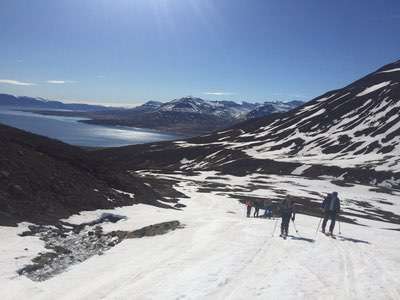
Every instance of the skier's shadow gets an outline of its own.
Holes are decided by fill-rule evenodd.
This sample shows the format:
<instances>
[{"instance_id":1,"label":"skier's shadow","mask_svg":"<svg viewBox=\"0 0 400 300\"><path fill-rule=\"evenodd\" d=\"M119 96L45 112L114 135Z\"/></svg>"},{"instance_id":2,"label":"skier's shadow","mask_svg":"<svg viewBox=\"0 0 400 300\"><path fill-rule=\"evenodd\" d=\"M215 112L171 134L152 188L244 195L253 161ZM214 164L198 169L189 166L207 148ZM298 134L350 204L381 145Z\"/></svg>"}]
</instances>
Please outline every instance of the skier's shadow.
<instances>
[{"instance_id":1,"label":"skier's shadow","mask_svg":"<svg viewBox=\"0 0 400 300\"><path fill-rule=\"evenodd\" d=\"M341 236L339 236L337 237L339 241L347 241L355 243L370 244L370 242L362 240Z\"/></svg>"},{"instance_id":2,"label":"skier's shadow","mask_svg":"<svg viewBox=\"0 0 400 300\"><path fill-rule=\"evenodd\" d=\"M289 235L287 236L294 240L298 240L308 242L313 243L316 241L313 239L308 238L293 236L294 235Z\"/></svg>"}]
</instances>

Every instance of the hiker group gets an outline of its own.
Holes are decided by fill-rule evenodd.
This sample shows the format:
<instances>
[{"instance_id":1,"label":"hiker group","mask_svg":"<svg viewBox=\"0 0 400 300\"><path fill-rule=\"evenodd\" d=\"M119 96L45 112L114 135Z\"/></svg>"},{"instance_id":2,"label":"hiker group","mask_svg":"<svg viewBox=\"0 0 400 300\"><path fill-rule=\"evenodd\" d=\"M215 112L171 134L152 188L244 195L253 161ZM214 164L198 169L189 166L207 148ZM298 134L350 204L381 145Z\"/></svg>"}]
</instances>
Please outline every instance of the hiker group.
<instances>
[{"instance_id":1,"label":"hiker group","mask_svg":"<svg viewBox=\"0 0 400 300\"><path fill-rule=\"evenodd\" d=\"M248 200L245 202L246 206L246 216L251 218L252 208L254 207L253 217L260 217L271 218L274 216L280 216L281 220L281 227L280 225L281 232L280 237L286 238L289 233L289 225L291 220L295 226L296 207L296 203L289 198L286 198L278 203L274 203L271 201L266 200L262 201L254 201ZM333 236L333 232L335 227L337 216L340 211L340 200L336 191L327 195L322 202L321 207L320 206L323 215L318 226L317 233L322 221L322 231L324 234ZM329 219L330 219L329 232L326 231L326 227ZM264 216L259 214L260 209L264 209ZM277 223L275 223L274 233L276 228Z\"/></svg>"},{"instance_id":2,"label":"hiker group","mask_svg":"<svg viewBox=\"0 0 400 300\"><path fill-rule=\"evenodd\" d=\"M246 201L247 215L248 219L251 215L252 207L254 207L254 210L253 217L257 217L272 218L273 205L272 201L264 200L263 201L259 200L251 201L252 200L248 200ZM260 209L264 209L264 214L260 216L259 211L260 213Z\"/></svg>"}]
</instances>

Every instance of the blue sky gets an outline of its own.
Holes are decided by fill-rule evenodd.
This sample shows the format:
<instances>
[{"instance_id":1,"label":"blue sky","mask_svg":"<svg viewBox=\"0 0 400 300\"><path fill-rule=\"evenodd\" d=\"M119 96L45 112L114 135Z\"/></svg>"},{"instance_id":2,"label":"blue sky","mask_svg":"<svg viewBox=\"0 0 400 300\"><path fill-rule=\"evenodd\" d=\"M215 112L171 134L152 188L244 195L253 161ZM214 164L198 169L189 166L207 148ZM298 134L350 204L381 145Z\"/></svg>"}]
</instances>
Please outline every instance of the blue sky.
<instances>
[{"instance_id":1,"label":"blue sky","mask_svg":"<svg viewBox=\"0 0 400 300\"><path fill-rule=\"evenodd\" d=\"M338 0L334 1L312 0L90 0L1 0L0 5L0 93L43 97L68 101L134 105L149 100L165 101L184 96L191 95L213 100L220 99L252 101L310 99L332 89L339 88L385 64L399 59L400 41L398 34L400 26L400 0Z\"/></svg>"}]
</instances>

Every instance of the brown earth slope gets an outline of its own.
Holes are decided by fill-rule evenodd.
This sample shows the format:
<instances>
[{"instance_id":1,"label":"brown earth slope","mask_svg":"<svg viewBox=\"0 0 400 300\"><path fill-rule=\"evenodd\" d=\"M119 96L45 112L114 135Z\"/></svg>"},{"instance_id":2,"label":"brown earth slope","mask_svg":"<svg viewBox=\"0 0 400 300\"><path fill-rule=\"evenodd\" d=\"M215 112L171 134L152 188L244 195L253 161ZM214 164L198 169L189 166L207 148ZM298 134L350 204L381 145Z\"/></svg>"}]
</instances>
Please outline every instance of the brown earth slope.
<instances>
[{"instance_id":1,"label":"brown earth slope","mask_svg":"<svg viewBox=\"0 0 400 300\"><path fill-rule=\"evenodd\" d=\"M148 187L137 180L126 179L124 175L112 172L102 173L97 170L97 166L91 160L91 153L76 147L65 144L61 142L25 132L8 126L0 125L0 225L14 225L20 221L27 221L37 223L50 223L83 210L90 210L102 208L110 208L130 204L139 201L157 205ZM135 200L126 194L117 192L114 188L135 194Z\"/></svg>"}]
</instances>

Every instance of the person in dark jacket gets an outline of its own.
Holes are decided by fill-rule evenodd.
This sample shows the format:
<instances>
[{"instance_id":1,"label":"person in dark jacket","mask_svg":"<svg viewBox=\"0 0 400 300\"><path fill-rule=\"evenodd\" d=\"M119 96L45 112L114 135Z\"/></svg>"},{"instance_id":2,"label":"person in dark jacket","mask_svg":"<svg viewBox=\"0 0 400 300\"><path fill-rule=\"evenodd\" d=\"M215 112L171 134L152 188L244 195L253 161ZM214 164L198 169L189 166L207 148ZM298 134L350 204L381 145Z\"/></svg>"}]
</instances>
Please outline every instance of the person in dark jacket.
<instances>
[{"instance_id":1,"label":"person in dark jacket","mask_svg":"<svg viewBox=\"0 0 400 300\"><path fill-rule=\"evenodd\" d=\"M251 213L252 204L253 203L249 200L246 201L247 214L247 218L249 218Z\"/></svg>"},{"instance_id":2,"label":"person in dark jacket","mask_svg":"<svg viewBox=\"0 0 400 300\"><path fill-rule=\"evenodd\" d=\"M271 218L272 216L272 202L269 200L264 200L263 205L263 209L265 210L264 213L263 217L266 218Z\"/></svg>"},{"instance_id":3,"label":"person in dark jacket","mask_svg":"<svg viewBox=\"0 0 400 300\"><path fill-rule=\"evenodd\" d=\"M254 204L255 209L253 217L255 217L253 218L259 217L259 212L261 204L259 201L256 201Z\"/></svg>"},{"instance_id":4,"label":"person in dark jacket","mask_svg":"<svg viewBox=\"0 0 400 300\"><path fill-rule=\"evenodd\" d=\"M279 206L279 210L281 215L282 220L281 223L281 235L279 236L286 238L288 234L289 228L290 219L295 220L295 216L294 203L289 199L283 199Z\"/></svg>"},{"instance_id":5,"label":"person in dark jacket","mask_svg":"<svg viewBox=\"0 0 400 300\"><path fill-rule=\"evenodd\" d=\"M264 216L262 217L270 219L272 218L272 210L271 206L269 206L265 209Z\"/></svg>"},{"instance_id":6,"label":"person in dark jacket","mask_svg":"<svg viewBox=\"0 0 400 300\"><path fill-rule=\"evenodd\" d=\"M322 225L322 232L325 233L325 229L329 218L330 219L331 219L329 230L329 234L333 235L333 232L337 215L340 211L340 200L338 197L338 193L336 192L331 193L333 194L328 194L326 198L324 200L322 204L322 209L324 213L324 219Z\"/></svg>"}]
</instances>

